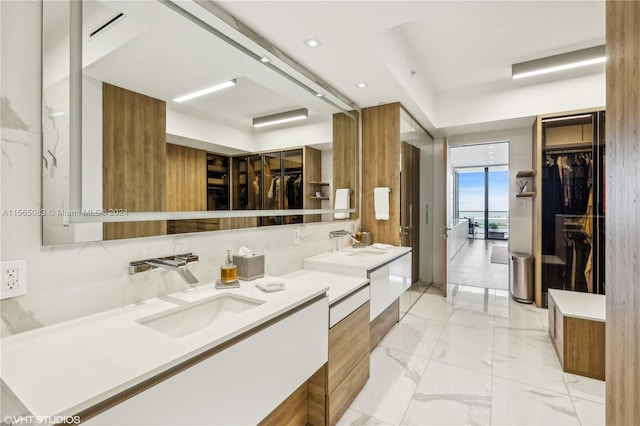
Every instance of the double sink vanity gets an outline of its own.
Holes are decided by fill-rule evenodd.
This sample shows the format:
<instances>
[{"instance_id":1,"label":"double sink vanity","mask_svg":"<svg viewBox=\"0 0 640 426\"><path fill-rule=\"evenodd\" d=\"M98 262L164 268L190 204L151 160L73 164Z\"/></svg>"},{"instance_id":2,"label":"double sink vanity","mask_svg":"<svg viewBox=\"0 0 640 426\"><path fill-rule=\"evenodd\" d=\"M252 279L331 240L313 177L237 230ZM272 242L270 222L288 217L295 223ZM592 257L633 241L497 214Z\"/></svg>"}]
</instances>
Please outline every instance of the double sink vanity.
<instances>
[{"instance_id":1,"label":"double sink vanity","mask_svg":"<svg viewBox=\"0 0 640 426\"><path fill-rule=\"evenodd\" d=\"M304 269L278 278L287 285L284 291L264 292L256 287L256 282L273 281L272 277L242 283L238 289L215 290L214 284L149 300L137 305L113 310L2 339L2 380L14 399L20 402L22 412L2 414L49 416L49 423L59 423L64 417L77 416L85 424L279 424L286 423L335 424L369 378L369 352L398 320L398 298L411 284L411 248L395 247L387 250L369 248L344 250L322 254L305 260Z\"/></svg>"}]
</instances>

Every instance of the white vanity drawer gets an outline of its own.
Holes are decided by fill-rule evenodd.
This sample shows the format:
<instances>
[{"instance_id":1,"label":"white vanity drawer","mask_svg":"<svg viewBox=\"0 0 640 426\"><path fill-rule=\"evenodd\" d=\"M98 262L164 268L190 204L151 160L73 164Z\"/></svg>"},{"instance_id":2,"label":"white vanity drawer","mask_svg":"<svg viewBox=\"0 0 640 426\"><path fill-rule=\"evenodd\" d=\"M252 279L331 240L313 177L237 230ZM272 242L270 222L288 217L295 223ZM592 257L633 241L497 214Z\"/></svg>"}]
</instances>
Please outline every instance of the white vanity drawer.
<instances>
[{"instance_id":1,"label":"white vanity drawer","mask_svg":"<svg viewBox=\"0 0 640 426\"><path fill-rule=\"evenodd\" d=\"M357 309L365 303L370 300L370 287L367 285L349 296L331 305L329 309L329 328L332 327Z\"/></svg>"}]
</instances>

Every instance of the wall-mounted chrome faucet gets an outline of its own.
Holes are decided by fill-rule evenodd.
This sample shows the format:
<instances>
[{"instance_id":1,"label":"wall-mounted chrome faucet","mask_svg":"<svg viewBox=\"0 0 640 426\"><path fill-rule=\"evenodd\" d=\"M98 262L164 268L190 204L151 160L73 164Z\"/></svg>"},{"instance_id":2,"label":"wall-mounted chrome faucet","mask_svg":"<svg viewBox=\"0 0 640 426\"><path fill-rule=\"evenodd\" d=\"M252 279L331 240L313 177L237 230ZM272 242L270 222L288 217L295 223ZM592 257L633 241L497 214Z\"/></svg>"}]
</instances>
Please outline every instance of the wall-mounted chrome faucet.
<instances>
[{"instance_id":1,"label":"wall-mounted chrome faucet","mask_svg":"<svg viewBox=\"0 0 640 426\"><path fill-rule=\"evenodd\" d=\"M339 237L346 236L350 238L355 244L359 244L360 243L349 231L345 230L340 230L336 231L330 231L329 237L332 239ZM336 241L336 247L335 251L339 251L339 244L337 239Z\"/></svg>"},{"instance_id":2,"label":"wall-mounted chrome faucet","mask_svg":"<svg viewBox=\"0 0 640 426\"><path fill-rule=\"evenodd\" d=\"M177 272L180 276L190 287L195 287L199 280L194 276L188 268L189 264L198 263L199 257L190 253L178 255L135 261L131 262L129 266L129 273L130 275L153 270L160 268L168 269Z\"/></svg>"}]
</instances>

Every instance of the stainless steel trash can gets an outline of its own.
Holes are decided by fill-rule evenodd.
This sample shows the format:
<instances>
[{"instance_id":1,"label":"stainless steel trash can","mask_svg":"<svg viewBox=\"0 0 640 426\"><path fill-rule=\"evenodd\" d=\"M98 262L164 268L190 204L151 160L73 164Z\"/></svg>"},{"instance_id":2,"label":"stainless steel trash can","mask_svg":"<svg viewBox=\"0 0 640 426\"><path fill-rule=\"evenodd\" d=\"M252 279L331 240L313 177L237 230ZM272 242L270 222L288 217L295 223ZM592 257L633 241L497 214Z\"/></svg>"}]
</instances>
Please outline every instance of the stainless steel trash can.
<instances>
[{"instance_id":1,"label":"stainless steel trash can","mask_svg":"<svg viewBox=\"0 0 640 426\"><path fill-rule=\"evenodd\" d=\"M517 301L523 303L533 303L534 299L533 286L534 288L534 257L528 253L512 252L511 255L510 293L512 298Z\"/></svg>"}]
</instances>

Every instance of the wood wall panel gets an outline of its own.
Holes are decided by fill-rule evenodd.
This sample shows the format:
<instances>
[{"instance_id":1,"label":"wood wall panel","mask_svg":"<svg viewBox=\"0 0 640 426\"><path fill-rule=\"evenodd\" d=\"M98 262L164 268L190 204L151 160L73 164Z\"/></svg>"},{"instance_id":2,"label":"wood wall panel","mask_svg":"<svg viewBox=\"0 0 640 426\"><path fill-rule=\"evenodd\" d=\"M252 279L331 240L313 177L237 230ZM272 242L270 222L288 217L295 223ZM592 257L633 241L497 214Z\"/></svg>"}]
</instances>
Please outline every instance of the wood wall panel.
<instances>
[{"instance_id":1,"label":"wood wall panel","mask_svg":"<svg viewBox=\"0 0 640 426\"><path fill-rule=\"evenodd\" d=\"M362 160L363 164L362 205L362 219L363 229L372 233L374 242L385 243L395 245L399 245L399 227L400 219L399 215L400 179L399 175L400 157L400 103L394 103L362 109ZM389 220L376 220L374 210L374 187L388 187L392 190L389 196Z\"/></svg>"},{"instance_id":2,"label":"wood wall panel","mask_svg":"<svg viewBox=\"0 0 640 426\"><path fill-rule=\"evenodd\" d=\"M606 340L606 419L608 425L636 425L640 416L640 218L639 212L640 194L640 24L640 2L628 1L607 1L606 38L608 60L606 73L607 85L607 112L606 135L607 144L606 177L606 295L607 303Z\"/></svg>"},{"instance_id":3,"label":"wood wall panel","mask_svg":"<svg viewBox=\"0 0 640 426\"><path fill-rule=\"evenodd\" d=\"M207 194L206 155L206 151L183 146L171 144L166 144L166 211L204 211L207 209L206 200Z\"/></svg>"},{"instance_id":4,"label":"wood wall panel","mask_svg":"<svg viewBox=\"0 0 640 426\"><path fill-rule=\"evenodd\" d=\"M258 217L239 217L235 218L219 218L219 230L241 229L254 227L258 227Z\"/></svg>"},{"instance_id":5,"label":"wood wall panel","mask_svg":"<svg viewBox=\"0 0 640 426\"><path fill-rule=\"evenodd\" d=\"M165 102L108 84L103 82L103 209L126 209L130 212L150 212L166 210L166 148L166 107ZM166 234L166 221L147 221L145 222L105 223L103 239L131 238Z\"/></svg>"},{"instance_id":6,"label":"wood wall panel","mask_svg":"<svg viewBox=\"0 0 640 426\"><path fill-rule=\"evenodd\" d=\"M350 111L350 114L357 118L355 120L351 118L343 113L333 114L333 176L332 201L335 196L335 190L341 188L348 188L352 190L350 197L350 207L358 209L358 182L360 178L359 165L359 140L358 136L359 122L358 123L359 113L356 111ZM350 219L359 219L358 210L350 215Z\"/></svg>"},{"instance_id":7,"label":"wood wall panel","mask_svg":"<svg viewBox=\"0 0 640 426\"><path fill-rule=\"evenodd\" d=\"M541 117L537 117L532 126L533 162L537 174L531 179L535 180L534 188L538 190L538 195L533 198L534 207L532 213L533 217L532 223L533 227L532 232L532 236L534 260L534 283L535 303L538 308L542 308L542 210L542 198L541 194L542 188L542 124Z\"/></svg>"}]
</instances>

